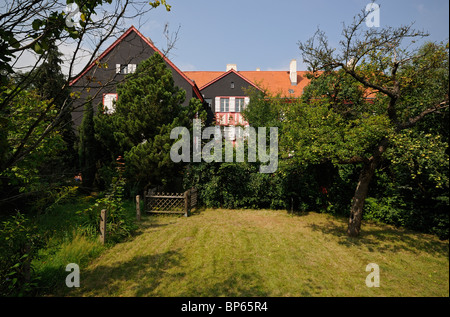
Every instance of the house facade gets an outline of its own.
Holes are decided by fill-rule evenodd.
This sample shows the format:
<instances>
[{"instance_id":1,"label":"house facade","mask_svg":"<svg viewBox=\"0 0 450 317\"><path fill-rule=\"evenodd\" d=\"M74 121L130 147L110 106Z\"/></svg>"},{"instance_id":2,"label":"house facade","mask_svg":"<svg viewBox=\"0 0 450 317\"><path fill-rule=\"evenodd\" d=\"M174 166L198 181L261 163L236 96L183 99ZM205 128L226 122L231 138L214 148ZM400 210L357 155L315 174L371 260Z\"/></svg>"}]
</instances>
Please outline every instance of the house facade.
<instances>
[{"instance_id":1,"label":"house facade","mask_svg":"<svg viewBox=\"0 0 450 317\"><path fill-rule=\"evenodd\" d=\"M124 80L126 75L135 72L137 65L151 56L155 53L159 53L163 58L167 66L171 70L175 85L186 91L186 98L183 105L187 105L191 98L197 98L207 105L208 115L208 120L206 124L220 126L224 137L232 141L239 137L236 133L241 131L238 126L246 128L248 124L241 113L250 102L248 94L248 89L257 89L286 98L299 98L302 94L304 88L309 82L304 71L297 71L297 62L292 60L285 71L262 71L258 69L254 71L238 71L236 64L228 64L224 71L182 71L167 58L151 41L132 26L87 67L81 74L70 83L72 91L78 94L78 98L74 100L73 105L72 117L75 127L81 125L83 115L84 105L88 99L91 99L95 110L100 103L104 105L106 112L112 113L114 109L114 101L121 97L117 95L117 85Z\"/></svg>"},{"instance_id":2,"label":"house facade","mask_svg":"<svg viewBox=\"0 0 450 317\"><path fill-rule=\"evenodd\" d=\"M114 102L118 97L116 90L119 83L123 81L126 75L135 72L137 65L141 62L147 59L155 53L159 53L163 58L168 68L171 70L175 85L186 91L186 97L183 106L187 106L191 98L197 98L203 101L203 98L196 84L190 79L177 67L154 45L150 39L145 37L133 26L132 26L119 38L111 45L75 79L70 84L72 91L78 94L78 98L73 101L72 119L76 128L80 125L82 121L84 105L88 99L91 99L95 110L98 104L103 104L106 111L110 113L114 111Z\"/></svg>"},{"instance_id":3,"label":"house facade","mask_svg":"<svg viewBox=\"0 0 450 317\"><path fill-rule=\"evenodd\" d=\"M299 98L302 94L304 88L309 82L304 71L301 72L297 71L297 64L296 60L291 60L289 67L289 71L262 71L258 69L254 71L237 71L237 64L228 64L224 72L216 71L190 71L184 72L188 78L192 80L197 84L204 99L208 105L212 116L212 120L216 125L221 126L223 136L227 139L233 141L240 137L237 133L241 131L235 127L240 126L247 128L248 124L242 114L243 109L247 106L250 100L248 93L249 88L253 88L286 98Z\"/></svg>"}]
</instances>

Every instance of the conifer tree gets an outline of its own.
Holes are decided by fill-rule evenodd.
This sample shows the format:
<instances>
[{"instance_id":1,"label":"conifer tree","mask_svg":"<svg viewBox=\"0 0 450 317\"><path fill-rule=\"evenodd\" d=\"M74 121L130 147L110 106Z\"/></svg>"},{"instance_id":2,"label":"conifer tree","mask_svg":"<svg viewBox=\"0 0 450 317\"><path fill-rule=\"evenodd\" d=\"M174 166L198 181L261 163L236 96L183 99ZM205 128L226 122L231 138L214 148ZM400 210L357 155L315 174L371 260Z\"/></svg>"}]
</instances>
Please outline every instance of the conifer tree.
<instances>
[{"instance_id":1,"label":"conifer tree","mask_svg":"<svg viewBox=\"0 0 450 317\"><path fill-rule=\"evenodd\" d=\"M130 74L117 88L118 98L113 114L107 114L100 110L95 120L97 138L111 153L112 158L121 155L125 157L127 171L126 176L134 188L138 189L150 183L154 185L165 185L179 175L182 164L171 163L170 156L170 147L176 141L169 138L172 128L179 126L190 128L196 112L201 118L206 115L202 110L203 104L198 100L193 98L187 107L182 106L186 95L185 91L175 86L171 71L166 65L161 55L156 52L153 56L139 64L134 74Z\"/></svg>"},{"instance_id":2,"label":"conifer tree","mask_svg":"<svg viewBox=\"0 0 450 317\"><path fill-rule=\"evenodd\" d=\"M88 102L84 108L84 112L83 119L81 125L79 129L79 141L78 148L79 164L82 175L83 187L91 188L94 184L96 169L97 154L98 144L95 138L94 119L93 120L94 114L93 107L91 102Z\"/></svg>"}]
</instances>

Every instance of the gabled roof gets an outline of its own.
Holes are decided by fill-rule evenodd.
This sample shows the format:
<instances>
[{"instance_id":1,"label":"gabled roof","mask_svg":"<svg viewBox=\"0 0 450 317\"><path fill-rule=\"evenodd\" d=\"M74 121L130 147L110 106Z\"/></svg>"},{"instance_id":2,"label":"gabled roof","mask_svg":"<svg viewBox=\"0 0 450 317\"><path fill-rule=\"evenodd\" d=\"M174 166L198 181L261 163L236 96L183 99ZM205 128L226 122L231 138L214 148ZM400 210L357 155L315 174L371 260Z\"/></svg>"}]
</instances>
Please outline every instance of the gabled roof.
<instances>
[{"instance_id":1,"label":"gabled roof","mask_svg":"<svg viewBox=\"0 0 450 317\"><path fill-rule=\"evenodd\" d=\"M185 71L186 76L193 80L201 90L222 78L232 71L259 89L266 89L271 93L275 95L280 94L285 97L292 97L297 98L301 96L305 87L309 84L310 80L306 78L307 71L297 71L297 85L292 85L290 80L289 71L235 71L233 69L227 72L215 71Z\"/></svg>"},{"instance_id":2,"label":"gabled roof","mask_svg":"<svg viewBox=\"0 0 450 317\"><path fill-rule=\"evenodd\" d=\"M233 69L228 70L230 71L225 72L214 78L210 81L207 83L203 85L201 85L199 89L202 90L230 74L234 73L235 74L247 82L254 87L258 89L260 89L257 85L247 78L246 78L241 74Z\"/></svg>"},{"instance_id":3,"label":"gabled roof","mask_svg":"<svg viewBox=\"0 0 450 317\"><path fill-rule=\"evenodd\" d=\"M132 32L134 32L148 45L156 52L160 54L168 65L169 65L189 83L192 87L196 95L199 99L204 100L197 85L189 78L158 49L149 39L144 36L133 26L132 26L123 34L111 45L97 58L79 75L73 80L68 84L71 86L73 85L88 72L109 53L120 43Z\"/></svg>"}]
</instances>

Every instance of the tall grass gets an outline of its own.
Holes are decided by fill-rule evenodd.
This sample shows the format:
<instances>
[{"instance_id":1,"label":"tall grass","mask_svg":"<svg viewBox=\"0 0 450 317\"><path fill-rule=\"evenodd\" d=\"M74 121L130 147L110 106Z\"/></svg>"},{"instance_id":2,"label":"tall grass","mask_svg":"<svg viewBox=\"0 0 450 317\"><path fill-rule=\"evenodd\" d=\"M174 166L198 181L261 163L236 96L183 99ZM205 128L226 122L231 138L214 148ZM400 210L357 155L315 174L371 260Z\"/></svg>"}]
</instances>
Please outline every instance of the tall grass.
<instances>
[{"instance_id":1,"label":"tall grass","mask_svg":"<svg viewBox=\"0 0 450 317\"><path fill-rule=\"evenodd\" d=\"M46 213L39 216L36 220L37 225L44 240L45 245L39 251L37 257L32 261L32 266L34 270L34 275L38 277L37 295L43 295L55 293L56 289L62 292L67 288L65 284L65 279L68 273L65 269L69 263L75 263L82 269L114 243L110 242L103 246L99 240L98 228L92 225L86 215L82 211L91 206L94 202L94 198L90 197L83 197L71 202L55 206ZM132 222L135 209L134 203L126 200L123 204L126 215L127 221Z\"/></svg>"}]
</instances>

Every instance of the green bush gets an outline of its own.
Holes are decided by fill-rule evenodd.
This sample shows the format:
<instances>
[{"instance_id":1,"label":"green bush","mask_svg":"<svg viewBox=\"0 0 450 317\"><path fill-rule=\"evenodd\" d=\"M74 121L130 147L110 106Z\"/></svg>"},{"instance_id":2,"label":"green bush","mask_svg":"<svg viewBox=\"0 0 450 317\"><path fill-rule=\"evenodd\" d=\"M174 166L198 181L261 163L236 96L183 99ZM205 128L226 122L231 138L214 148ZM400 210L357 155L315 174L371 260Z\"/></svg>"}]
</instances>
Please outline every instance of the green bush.
<instances>
[{"instance_id":1,"label":"green bush","mask_svg":"<svg viewBox=\"0 0 450 317\"><path fill-rule=\"evenodd\" d=\"M184 175L184 188L196 187L199 191L199 201L208 208L224 208L235 209L239 208L260 209L283 209L299 211L316 210L317 201L320 197L319 187L313 169L307 168L301 170L279 161L278 171L271 173L259 173L260 163L238 162L207 163L202 162L190 164Z\"/></svg>"},{"instance_id":2,"label":"green bush","mask_svg":"<svg viewBox=\"0 0 450 317\"><path fill-rule=\"evenodd\" d=\"M0 233L0 296L26 296L31 294L36 285L36 278L32 273L31 261L36 255L38 250L41 245L41 241L40 237L37 233L37 228L31 224L30 220L26 218L22 213L17 214L2 222Z\"/></svg>"},{"instance_id":3,"label":"green bush","mask_svg":"<svg viewBox=\"0 0 450 317\"><path fill-rule=\"evenodd\" d=\"M117 242L130 235L132 231L136 228L136 224L128 219L127 220L126 211L123 204L123 196L125 184L125 180L120 176L117 178L113 179L111 186L110 192L104 196L97 199L95 201L92 205L79 213L86 216L86 221L83 226L87 232L92 232L96 227L95 232L98 233L100 222L100 216L101 210L106 209L107 213L107 222L106 226L108 241L113 242Z\"/></svg>"}]
</instances>

